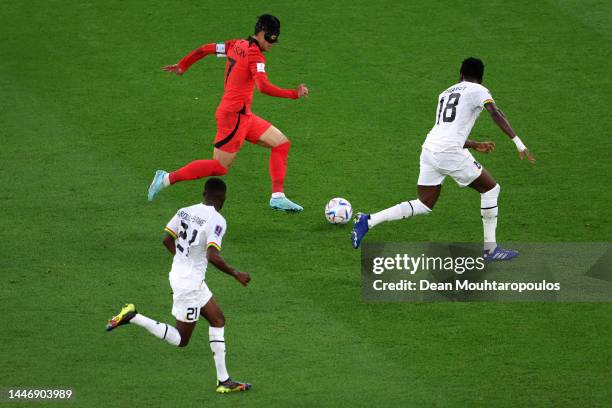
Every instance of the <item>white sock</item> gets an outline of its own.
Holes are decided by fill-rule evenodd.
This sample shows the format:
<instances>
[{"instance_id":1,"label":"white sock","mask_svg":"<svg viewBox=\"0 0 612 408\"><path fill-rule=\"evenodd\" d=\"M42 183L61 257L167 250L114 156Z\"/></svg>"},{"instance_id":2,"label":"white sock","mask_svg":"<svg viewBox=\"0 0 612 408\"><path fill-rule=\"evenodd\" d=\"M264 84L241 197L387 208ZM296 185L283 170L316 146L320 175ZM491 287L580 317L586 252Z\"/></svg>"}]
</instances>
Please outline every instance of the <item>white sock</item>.
<instances>
[{"instance_id":1,"label":"white sock","mask_svg":"<svg viewBox=\"0 0 612 408\"><path fill-rule=\"evenodd\" d=\"M284 198L285 196L284 192L274 192L271 197L274 198Z\"/></svg>"},{"instance_id":2,"label":"white sock","mask_svg":"<svg viewBox=\"0 0 612 408\"><path fill-rule=\"evenodd\" d=\"M164 340L170 344L177 346L180 344L181 338L180 334L176 328L165 323L161 323L153 320L141 314L136 314L130 321L131 324L135 324L144 328L152 334L158 338Z\"/></svg>"},{"instance_id":3,"label":"white sock","mask_svg":"<svg viewBox=\"0 0 612 408\"><path fill-rule=\"evenodd\" d=\"M212 351L217 373L217 379L221 382L226 381L229 377L226 367L225 358L226 353L225 349L224 334L224 327L209 327L209 335L210 347Z\"/></svg>"},{"instance_id":4,"label":"white sock","mask_svg":"<svg viewBox=\"0 0 612 408\"><path fill-rule=\"evenodd\" d=\"M484 250L489 251L494 250L497 245L496 242L496 231L498 211L497 201L500 191L500 187L498 183L496 186L490 190L482 194L481 195L481 213L483 225L484 239Z\"/></svg>"},{"instance_id":5,"label":"white sock","mask_svg":"<svg viewBox=\"0 0 612 408\"><path fill-rule=\"evenodd\" d=\"M415 199L410 201L400 203L392 207L370 215L370 219L368 221L368 227L371 228L385 221L394 221L422 214L428 214L432 211L419 200Z\"/></svg>"},{"instance_id":6,"label":"white sock","mask_svg":"<svg viewBox=\"0 0 612 408\"><path fill-rule=\"evenodd\" d=\"M166 173L163 178L163 186L166 187L170 186L170 184L169 173Z\"/></svg>"}]
</instances>

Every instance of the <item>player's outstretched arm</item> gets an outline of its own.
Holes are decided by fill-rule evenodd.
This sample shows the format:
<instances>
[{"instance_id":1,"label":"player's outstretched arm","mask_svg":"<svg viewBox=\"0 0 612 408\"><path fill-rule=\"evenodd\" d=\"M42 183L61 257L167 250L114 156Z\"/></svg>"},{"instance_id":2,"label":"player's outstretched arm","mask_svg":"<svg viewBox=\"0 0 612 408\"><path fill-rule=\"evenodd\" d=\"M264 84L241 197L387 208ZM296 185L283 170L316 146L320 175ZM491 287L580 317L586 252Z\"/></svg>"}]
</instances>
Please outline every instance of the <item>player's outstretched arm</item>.
<instances>
[{"instance_id":1,"label":"player's outstretched arm","mask_svg":"<svg viewBox=\"0 0 612 408\"><path fill-rule=\"evenodd\" d=\"M180 62L176 64L163 67L163 70L167 72L172 72L178 75L182 75L189 67L202 58L208 55L215 54L219 51L224 51L219 53L224 53L225 49L225 44L217 44L211 43L213 44L206 44L199 47L192 51L183 58ZM223 45L223 50L219 49L221 45Z\"/></svg>"},{"instance_id":2,"label":"player's outstretched arm","mask_svg":"<svg viewBox=\"0 0 612 408\"><path fill-rule=\"evenodd\" d=\"M218 249L212 246L207 248L207 258L209 262L213 264L216 268L225 273L233 277L245 287L250 281L250 277L248 273L244 272L240 272L228 265L225 260L221 257Z\"/></svg>"},{"instance_id":3,"label":"player's outstretched arm","mask_svg":"<svg viewBox=\"0 0 612 408\"><path fill-rule=\"evenodd\" d=\"M168 233L165 233L164 239L162 240L163 244L172 255L175 255L176 253L175 238Z\"/></svg>"},{"instance_id":4,"label":"player's outstretched arm","mask_svg":"<svg viewBox=\"0 0 612 408\"><path fill-rule=\"evenodd\" d=\"M463 147L466 148L475 150L482 153L487 153L491 152L495 150L495 143L491 141L480 142L471 140L466 140L466 141Z\"/></svg>"},{"instance_id":5,"label":"player's outstretched arm","mask_svg":"<svg viewBox=\"0 0 612 408\"><path fill-rule=\"evenodd\" d=\"M293 99L296 99L304 97L308 97L309 91L305 84L301 84L295 89L284 89L272 84L269 80L266 75L256 75L255 78L255 83L259 92L260 92L269 96Z\"/></svg>"},{"instance_id":6,"label":"player's outstretched arm","mask_svg":"<svg viewBox=\"0 0 612 408\"><path fill-rule=\"evenodd\" d=\"M486 110L490 113L491 117L493 120L503 132L507 134L510 139L514 142L520 155L520 159L522 160L526 157L531 164L535 163L535 157L531 153L526 147L521 140L516 134L512 128L509 122L503 113L496 105L494 102L489 102L484 105Z\"/></svg>"}]
</instances>

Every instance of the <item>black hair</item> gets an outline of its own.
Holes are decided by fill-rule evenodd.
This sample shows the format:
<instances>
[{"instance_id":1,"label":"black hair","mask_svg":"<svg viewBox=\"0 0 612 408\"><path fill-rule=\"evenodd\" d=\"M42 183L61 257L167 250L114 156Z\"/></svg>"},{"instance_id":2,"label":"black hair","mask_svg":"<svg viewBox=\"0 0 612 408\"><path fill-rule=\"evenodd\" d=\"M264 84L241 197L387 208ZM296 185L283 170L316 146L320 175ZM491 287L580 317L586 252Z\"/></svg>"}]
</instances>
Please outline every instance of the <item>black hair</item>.
<instances>
[{"instance_id":1,"label":"black hair","mask_svg":"<svg viewBox=\"0 0 612 408\"><path fill-rule=\"evenodd\" d=\"M280 35L280 22L278 18L272 15L268 14L264 14L259 16L254 29L254 34L258 34L260 31L264 31L266 34L266 41L271 42L276 42L277 37Z\"/></svg>"},{"instance_id":2,"label":"black hair","mask_svg":"<svg viewBox=\"0 0 612 408\"><path fill-rule=\"evenodd\" d=\"M460 69L460 73L465 77L475 79L482 81L483 76L484 72L484 64L479 58L469 57L463 61Z\"/></svg>"},{"instance_id":3,"label":"black hair","mask_svg":"<svg viewBox=\"0 0 612 408\"><path fill-rule=\"evenodd\" d=\"M204 193L213 193L213 194L226 192L227 187L226 186L225 182L219 178L216 178L212 177L214 178L209 178L206 182L204 186Z\"/></svg>"}]
</instances>

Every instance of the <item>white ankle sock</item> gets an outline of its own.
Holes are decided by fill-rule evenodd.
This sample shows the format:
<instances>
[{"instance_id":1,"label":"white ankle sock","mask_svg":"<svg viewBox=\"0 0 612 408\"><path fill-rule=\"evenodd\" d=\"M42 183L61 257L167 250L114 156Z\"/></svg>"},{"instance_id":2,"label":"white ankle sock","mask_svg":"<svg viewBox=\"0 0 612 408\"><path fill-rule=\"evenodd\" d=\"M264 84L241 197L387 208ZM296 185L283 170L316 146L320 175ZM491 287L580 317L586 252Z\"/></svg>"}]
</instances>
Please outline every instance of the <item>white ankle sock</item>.
<instances>
[{"instance_id":1,"label":"white ankle sock","mask_svg":"<svg viewBox=\"0 0 612 408\"><path fill-rule=\"evenodd\" d=\"M141 314L136 314L130 321L131 324L135 324L144 328L152 334L158 338L164 340L170 344L177 346L180 344L181 338L180 334L176 328L165 323L161 323L153 320Z\"/></svg>"},{"instance_id":2,"label":"white ankle sock","mask_svg":"<svg viewBox=\"0 0 612 408\"><path fill-rule=\"evenodd\" d=\"M483 225L484 239L484 251L492 251L497 246L496 241L496 231L498 212L497 201L500 191L500 187L498 183L495 187L481 195L481 213Z\"/></svg>"},{"instance_id":3,"label":"white ankle sock","mask_svg":"<svg viewBox=\"0 0 612 408\"><path fill-rule=\"evenodd\" d=\"M276 192L272 193L271 197L274 198L284 198L285 196L286 195L282 192Z\"/></svg>"},{"instance_id":4,"label":"white ankle sock","mask_svg":"<svg viewBox=\"0 0 612 408\"><path fill-rule=\"evenodd\" d=\"M370 219L368 221L368 227L372 228L382 222L387 221L394 221L422 214L428 214L432 211L419 200L415 199L410 201L400 203L392 207L370 215Z\"/></svg>"},{"instance_id":5,"label":"white ankle sock","mask_svg":"<svg viewBox=\"0 0 612 408\"><path fill-rule=\"evenodd\" d=\"M226 381L229 377L226 367L225 358L226 353L225 349L224 334L224 327L209 327L209 335L210 347L212 351L216 369L217 375L217 379L221 382Z\"/></svg>"},{"instance_id":6,"label":"white ankle sock","mask_svg":"<svg viewBox=\"0 0 612 408\"><path fill-rule=\"evenodd\" d=\"M163 186L166 187L170 186L170 184L169 173L166 173L163 178Z\"/></svg>"}]
</instances>

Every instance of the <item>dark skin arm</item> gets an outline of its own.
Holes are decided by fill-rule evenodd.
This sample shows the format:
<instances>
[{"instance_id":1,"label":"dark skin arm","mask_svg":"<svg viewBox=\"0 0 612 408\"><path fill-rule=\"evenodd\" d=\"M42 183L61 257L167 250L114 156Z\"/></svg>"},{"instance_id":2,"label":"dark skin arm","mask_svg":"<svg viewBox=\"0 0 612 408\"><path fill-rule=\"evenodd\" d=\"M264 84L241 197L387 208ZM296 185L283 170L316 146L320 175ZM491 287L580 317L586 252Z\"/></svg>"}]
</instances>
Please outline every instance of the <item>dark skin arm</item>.
<instances>
[{"instance_id":1,"label":"dark skin arm","mask_svg":"<svg viewBox=\"0 0 612 408\"><path fill-rule=\"evenodd\" d=\"M173 256L176 254L175 240L170 234L166 233L164 238L162 242L163 242L163 244Z\"/></svg>"},{"instance_id":2,"label":"dark skin arm","mask_svg":"<svg viewBox=\"0 0 612 408\"><path fill-rule=\"evenodd\" d=\"M491 152L495 150L495 143L491 141L480 142L471 140L466 140L466 141L463 147L466 148L475 150L482 153L487 153Z\"/></svg>"},{"instance_id":3,"label":"dark skin arm","mask_svg":"<svg viewBox=\"0 0 612 408\"><path fill-rule=\"evenodd\" d=\"M516 135L505 115L503 113L496 105L493 101L485 104L485 108L490 114L492 119L503 132L507 134L510 139L514 139ZM531 164L535 163L535 159L528 149L524 149L526 150L519 152L521 160L522 160L526 157Z\"/></svg>"},{"instance_id":4,"label":"dark skin arm","mask_svg":"<svg viewBox=\"0 0 612 408\"><path fill-rule=\"evenodd\" d=\"M506 133L510 139L513 139L516 135L505 115L503 113L496 105L493 101L485 104L485 108L490 114L492 119L504 133Z\"/></svg>"},{"instance_id":5,"label":"dark skin arm","mask_svg":"<svg viewBox=\"0 0 612 408\"><path fill-rule=\"evenodd\" d=\"M216 268L225 273L233 277L240 283L245 287L250 282L250 278L249 274L245 272L241 272L228 265L224 259L221 256L218 249L212 246L207 248L207 258L209 262L213 264Z\"/></svg>"}]
</instances>

